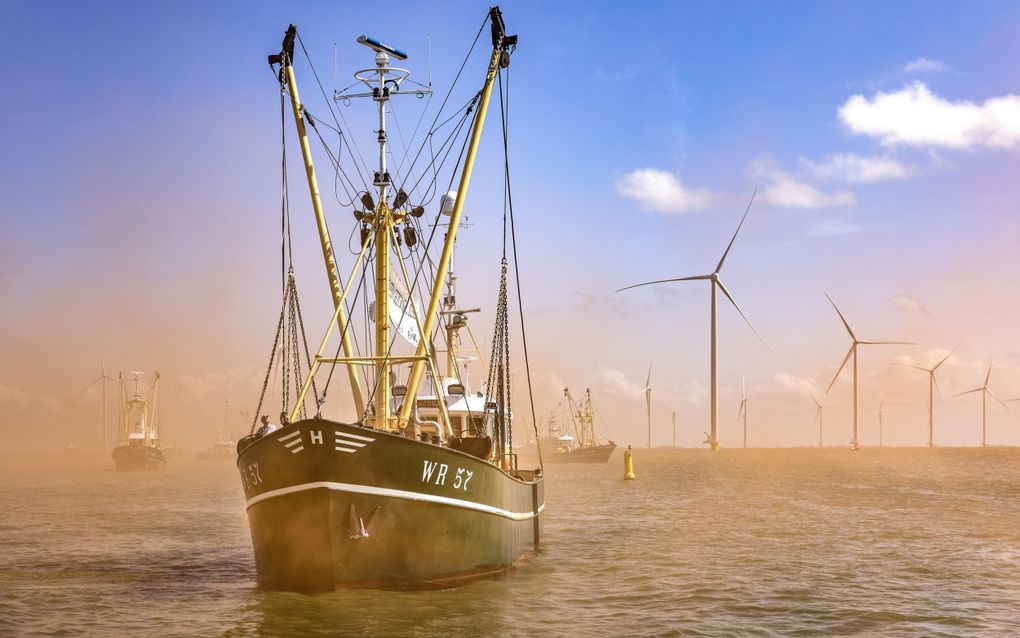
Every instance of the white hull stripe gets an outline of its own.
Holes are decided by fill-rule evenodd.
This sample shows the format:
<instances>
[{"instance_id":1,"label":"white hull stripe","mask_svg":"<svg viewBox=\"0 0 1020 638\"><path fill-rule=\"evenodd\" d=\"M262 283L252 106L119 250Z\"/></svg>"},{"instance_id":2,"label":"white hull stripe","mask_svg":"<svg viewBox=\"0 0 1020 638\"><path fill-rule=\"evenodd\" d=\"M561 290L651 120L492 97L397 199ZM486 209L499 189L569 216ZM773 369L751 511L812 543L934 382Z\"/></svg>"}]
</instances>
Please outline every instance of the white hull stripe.
<instances>
[{"instance_id":1,"label":"white hull stripe","mask_svg":"<svg viewBox=\"0 0 1020 638\"><path fill-rule=\"evenodd\" d=\"M358 450L338 446L334 446L336 451L341 451L345 452L352 453L356 452Z\"/></svg>"},{"instance_id":2,"label":"white hull stripe","mask_svg":"<svg viewBox=\"0 0 1020 638\"><path fill-rule=\"evenodd\" d=\"M295 431L277 438L279 439L278 440L282 442L295 436L299 436L302 432L299 430L295 430Z\"/></svg>"},{"instance_id":3,"label":"white hull stripe","mask_svg":"<svg viewBox=\"0 0 1020 638\"><path fill-rule=\"evenodd\" d=\"M360 448L365 446L367 444L350 441L338 438L334 440L336 445L343 445L355 447Z\"/></svg>"},{"instance_id":4,"label":"white hull stripe","mask_svg":"<svg viewBox=\"0 0 1020 638\"><path fill-rule=\"evenodd\" d=\"M304 445L297 447L290 450L291 452L296 454L304 449Z\"/></svg>"},{"instance_id":5,"label":"white hull stripe","mask_svg":"<svg viewBox=\"0 0 1020 638\"><path fill-rule=\"evenodd\" d=\"M296 438L284 443L285 447L290 448L301 443L302 440L300 438Z\"/></svg>"},{"instance_id":6,"label":"white hull stripe","mask_svg":"<svg viewBox=\"0 0 1020 638\"><path fill-rule=\"evenodd\" d=\"M374 438L357 435L339 431L335 431L335 437L345 437L361 441L370 442L374 441Z\"/></svg>"},{"instance_id":7,"label":"white hull stripe","mask_svg":"<svg viewBox=\"0 0 1020 638\"><path fill-rule=\"evenodd\" d=\"M517 521L532 519L537 515L532 512L514 512L488 505L465 500L442 496L395 489L336 482L321 481L307 483L273 490L248 499L247 508L265 500L284 495L321 488L344 492L380 496L448 505L492 514ZM544 502L539 508L539 514L544 510Z\"/></svg>"}]
</instances>

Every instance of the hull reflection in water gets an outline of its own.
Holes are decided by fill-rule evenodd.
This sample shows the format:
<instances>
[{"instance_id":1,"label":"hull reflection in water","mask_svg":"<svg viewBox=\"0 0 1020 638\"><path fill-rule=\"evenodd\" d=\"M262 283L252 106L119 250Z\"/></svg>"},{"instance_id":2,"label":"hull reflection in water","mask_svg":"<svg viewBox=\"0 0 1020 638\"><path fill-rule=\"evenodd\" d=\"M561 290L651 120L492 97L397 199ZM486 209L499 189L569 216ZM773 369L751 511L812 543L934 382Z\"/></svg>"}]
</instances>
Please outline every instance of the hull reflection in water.
<instances>
[{"instance_id":1,"label":"hull reflection in water","mask_svg":"<svg viewBox=\"0 0 1020 638\"><path fill-rule=\"evenodd\" d=\"M312 418L256 438L242 440L238 464L245 492L259 585L273 589L322 590L368 587L391 588L424 588L445 586L466 580L503 573L537 548L541 532L541 513L544 508L543 483L534 471L517 471L513 477L489 463L447 447L426 443L391 433Z\"/></svg>"}]
</instances>

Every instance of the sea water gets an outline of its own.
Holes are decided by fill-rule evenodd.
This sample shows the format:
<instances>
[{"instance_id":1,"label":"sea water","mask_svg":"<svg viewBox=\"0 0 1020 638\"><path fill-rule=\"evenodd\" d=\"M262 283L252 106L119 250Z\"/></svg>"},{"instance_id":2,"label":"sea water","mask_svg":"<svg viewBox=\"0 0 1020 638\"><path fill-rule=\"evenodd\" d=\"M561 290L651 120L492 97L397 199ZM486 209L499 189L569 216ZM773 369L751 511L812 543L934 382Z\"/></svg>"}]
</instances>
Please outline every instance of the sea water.
<instances>
[{"instance_id":1,"label":"sea water","mask_svg":"<svg viewBox=\"0 0 1020 638\"><path fill-rule=\"evenodd\" d=\"M79 455L0 458L0 635L27 636L726 636L1020 636L1020 449L831 449L634 450L636 481L623 481L622 455L618 450L606 465L555 465L548 468L542 551L505 577L440 591L355 591L311 595L257 590L242 491L233 463L171 459L163 472L118 473L109 459Z\"/></svg>"}]
</instances>

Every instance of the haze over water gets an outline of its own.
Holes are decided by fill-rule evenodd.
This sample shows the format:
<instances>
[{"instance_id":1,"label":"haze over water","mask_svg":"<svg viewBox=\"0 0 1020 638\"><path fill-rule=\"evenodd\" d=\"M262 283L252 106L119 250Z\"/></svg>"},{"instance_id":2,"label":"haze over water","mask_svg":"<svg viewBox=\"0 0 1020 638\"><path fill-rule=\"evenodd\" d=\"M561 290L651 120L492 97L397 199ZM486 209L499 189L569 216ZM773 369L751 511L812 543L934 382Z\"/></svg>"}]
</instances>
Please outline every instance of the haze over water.
<instances>
[{"instance_id":1,"label":"haze over water","mask_svg":"<svg viewBox=\"0 0 1020 638\"><path fill-rule=\"evenodd\" d=\"M172 459L163 473L116 473L108 459L73 457L5 458L0 466L0 500L6 512L0 523L0 635L263 636L353 635L386 636L602 636L753 635L1014 636L1020 633L1020 452L1014 448L965 449L865 449L857 453L834 448L770 450L635 450L637 481L624 483L619 452L606 465L550 467L542 552L506 577L442 591L410 592L358 591L316 595L257 591L241 487L233 464Z\"/></svg>"}]
</instances>

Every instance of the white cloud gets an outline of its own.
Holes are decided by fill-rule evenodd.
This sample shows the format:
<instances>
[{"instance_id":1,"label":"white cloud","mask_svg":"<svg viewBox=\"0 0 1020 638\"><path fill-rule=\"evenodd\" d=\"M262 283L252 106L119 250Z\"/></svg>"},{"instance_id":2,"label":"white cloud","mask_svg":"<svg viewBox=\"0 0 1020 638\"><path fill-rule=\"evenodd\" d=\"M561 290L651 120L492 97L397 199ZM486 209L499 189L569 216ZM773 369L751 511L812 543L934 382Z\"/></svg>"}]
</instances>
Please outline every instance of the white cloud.
<instances>
[{"instance_id":1,"label":"white cloud","mask_svg":"<svg viewBox=\"0 0 1020 638\"><path fill-rule=\"evenodd\" d=\"M870 99L862 95L853 95L838 111L839 118L852 132L877 138L885 145L899 144L963 149L979 146L1002 148L1014 148L1020 141L1020 96L1013 95L991 98L980 104L967 101L950 101L933 94L923 82L915 82L894 93L878 93Z\"/></svg>"},{"instance_id":2,"label":"white cloud","mask_svg":"<svg viewBox=\"0 0 1020 638\"><path fill-rule=\"evenodd\" d=\"M943 348L934 348L926 351L917 356L904 355L893 358L893 363L904 365L930 368L938 364L945 359L945 361L939 369L940 373L949 367L960 365L961 361L954 355L951 356L951 350Z\"/></svg>"},{"instance_id":3,"label":"white cloud","mask_svg":"<svg viewBox=\"0 0 1020 638\"><path fill-rule=\"evenodd\" d=\"M642 168L630 172L616 179L615 186L619 195L634 200L644 209L663 214L674 214L688 212L705 208L717 199L716 195L707 190L690 188L682 184L677 177L670 172L651 168Z\"/></svg>"},{"instance_id":4,"label":"white cloud","mask_svg":"<svg viewBox=\"0 0 1020 638\"><path fill-rule=\"evenodd\" d=\"M768 159L759 159L752 163L750 171L752 178L762 181L761 199L766 203L781 207L809 208L825 208L852 205L857 201L850 191L825 192L805 182L799 180Z\"/></svg>"},{"instance_id":5,"label":"white cloud","mask_svg":"<svg viewBox=\"0 0 1020 638\"><path fill-rule=\"evenodd\" d=\"M26 406L29 401L28 395L24 392L15 388L0 385L0 405L9 408Z\"/></svg>"},{"instance_id":6,"label":"white cloud","mask_svg":"<svg viewBox=\"0 0 1020 638\"><path fill-rule=\"evenodd\" d=\"M598 377L604 387L610 391L621 395L634 397L644 393L644 387L638 383L634 382L621 372L601 364L598 367Z\"/></svg>"},{"instance_id":7,"label":"white cloud","mask_svg":"<svg viewBox=\"0 0 1020 638\"><path fill-rule=\"evenodd\" d=\"M907 74L912 74L935 73L945 71L949 68L940 60L923 57L921 57L906 64L903 68L903 72Z\"/></svg>"},{"instance_id":8,"label":"white cloud","mask_svg":"<svg viewBox=\"0 0 1020 638\"><path fill-rule=\"evenodd\" d=\"M912 170L895 159L888 157L865 157L850 153L844 153L831 156L823 162L818 163L807 160L801 160L803 164L809 168L815 176L822 179L837 180L849 183L861 183L892 179L899 179L911 176Z\"/></svg>"},{"instance_id":9,"label":"white cloud","mask_svg":"<svg viewBox=\"0 0 1020 638\"><path fill-rule=\"evenodd\" d=\"M861 231L860 227L845 221L837 219L826 219L815 222L808 233L813 236L836 236L854 234Z\"/></svg>"},{"instance_id":10,"label":"white cloud","mask_svg":"<svg viewBox=\"0 0 1020 638\"><path fill-rule=\"evenodd\" d=\"M932 313L916 299L906 294L896 294L888 299L896 309L902 312L915 316L928 319L933 318Z\"/></svg>"},{"instance_id":11,"label":"white cloud","mask_svg":"<svg viewBox=\"0 0 1020 638\"><path fill-rule=\"evenodd\" d=\"M799 395L812 394L817 397L821 394L820 390L814 380L793 375L786 373L777 373L773 378L781 390Z\"/></svg>"}]
</instances>

